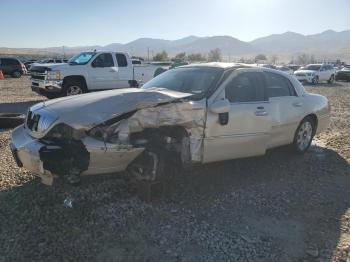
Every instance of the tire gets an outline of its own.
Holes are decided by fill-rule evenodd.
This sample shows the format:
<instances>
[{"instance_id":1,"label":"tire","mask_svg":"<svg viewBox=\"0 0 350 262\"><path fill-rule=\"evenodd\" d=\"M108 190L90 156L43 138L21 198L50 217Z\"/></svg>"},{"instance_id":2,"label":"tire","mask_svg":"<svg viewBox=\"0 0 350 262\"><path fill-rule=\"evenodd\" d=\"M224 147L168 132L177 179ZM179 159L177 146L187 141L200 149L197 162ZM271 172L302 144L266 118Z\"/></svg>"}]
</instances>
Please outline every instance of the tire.
<instances>
[{"instance_id":1,"label":"tire","mask_svg":"<svg viewBox=\"0 0 350 262\"><path fill-rule=\"evenodd\" d=\"M24 122L25 118L25 116L24 114L16 113L0 113L0 128L12 128L16 127L20 125Z\"/></svg>"},{"instance_id":2,"label":"tire","mask_svg":"<svg viewBox=\"0 0 350 262\"><path fill-rule=\"evenodd\" d=\"M316 125L314 121L311 117L307 117L302 120L297 129L294 136L292 147L294 152L298 154L303 154L307 151L311 144L313 138L315 134L315 131Z\"/></svg>"},{"instance_id":3,"label":"tire","mask_svg":"<svg viewBox=\"0 0 350 262\"><path fill-rule=\"evenodd\" d=\"M81 81L75 80L68 80L63 86L61 95L64 96L68 96L82 94L87 92L86 84Z\"/></svg>"},{"instance_id":4,"label":"tire","mask_svg":"<svg viewBox=\"0 0 350 262\"><path fill-rule=\"evenodd\" d=\"M312 84L315 85L317 85L319 82L319 78L320 77L316 76L312 79Z\"/></svg>"},{"instance_id":5,"label":"tire","mask_svg":"<svg viewBox=\"0 0 350 262\"><path fill-rule=\"evenodd\" d=\"M335 79L334 75L330 75L332 76L330 78L327 82L330 84L334 83Z\"/></svg>"},{"instance_id":6,"label":"tire","mask_svg":"<svg viewBox=\"0 0 350 262\"><path fill-rule=\"evenodd\" d=\"M139 181L149 181L151 182L156 181L160 181L164 180L165 176L164 177L166 162L166 154L160 150L147 149L131 163L128 168L127 171L131 177Z\"/></svg>"},{"instance_id":7,"label":"tire","mask_svg":"<svg viewBox=\"0 0 350 262\"><path fill-rule=\"evenodd\" d=\"M20 78L21 76L21 72L19 71L15 71L12 73L12 77L16 78Z\"/></svg>"}]
</instances>

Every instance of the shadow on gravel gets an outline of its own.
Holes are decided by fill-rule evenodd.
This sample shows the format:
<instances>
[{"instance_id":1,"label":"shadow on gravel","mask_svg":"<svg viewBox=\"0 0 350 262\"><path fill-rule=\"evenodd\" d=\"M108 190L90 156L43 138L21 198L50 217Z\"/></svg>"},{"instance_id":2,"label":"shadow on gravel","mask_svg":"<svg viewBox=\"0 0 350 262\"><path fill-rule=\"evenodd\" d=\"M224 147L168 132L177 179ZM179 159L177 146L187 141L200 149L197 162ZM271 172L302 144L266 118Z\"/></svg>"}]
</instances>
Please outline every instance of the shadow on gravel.
<instances>
[{"instance_id":1,"label":"shadow on gravel","mask_svg":"<svg viewBox=\"0 0 350 262\"><path fill-rule=\"evenodd\" d=\"M25 113L27 112L29 107L42 101L35 100L35 101L18 102L4 103L0 103L0 113L10 113L8 112L15 113Z\"/></svg>"},{"instance_id":2,"label":"shadow on gravel","mask_svg":"<svg viewBox=\"0 0 350 262\"><path fill-rule=\"evenodd\" d=\"M316 84L318 85L314 85L309 83L305 83L304 86L309 87L336 87L343 86L342 82L337 82L331 83L323 82L321 83Z\"/></svg>"},{"instance_id":3,"label":"shadow on gravel","mask_svg":"<svg viewBox=\"0 0 350 262\"><path fill-rule=\"evenodd\" d=\"M143 261L310 261L318 259L329 262L342 234L350 232L342 230L341 219L350 207L350 170L348 162L337 153L330 149L314 146L303 156L296 156L289 153L283 148L269 151L266 156L207 165L185 172L173 181L170 189L162 198L150 203L143 202L127 192L125 182L115 177L87 178L80 187L63 186L47 187L34 180L20 187L0 192L0 247L0 258L8 261L29 259L36 260ZM72 208L65 208L62 201L68 196L72 201Z\"/></svg>"}]
</instances>

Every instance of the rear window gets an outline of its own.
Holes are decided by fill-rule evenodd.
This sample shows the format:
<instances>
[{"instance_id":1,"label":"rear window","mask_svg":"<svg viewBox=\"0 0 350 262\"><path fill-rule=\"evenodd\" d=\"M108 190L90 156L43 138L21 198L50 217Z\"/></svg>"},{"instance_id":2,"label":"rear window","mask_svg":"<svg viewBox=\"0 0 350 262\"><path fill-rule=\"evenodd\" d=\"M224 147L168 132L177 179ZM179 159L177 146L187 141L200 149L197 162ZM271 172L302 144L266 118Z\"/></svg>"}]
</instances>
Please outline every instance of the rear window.
<instances>
[{"instance_id":1,"label":"rear window","mask_svg":"<svg viewBox=\"0 0 350 262\"><path fill-rule=\"evenodd\" d=\"M127 67L127 60L125 55L123 54L116 54L117 64L118 62L118 67Z\"/></svg>"},{"instance_id":2,"label":"rear window","mask_svg":"<svg viewBox=\"0 0 350 262\"><path fill-rule=\"evenodd\" d=\"M268 98L274 97L291 96L296 96L296 92L295 92L294 88L288 79L278 74L269 72L265 72L266 82L266 91Z\"/></svg>"}]
</instances>

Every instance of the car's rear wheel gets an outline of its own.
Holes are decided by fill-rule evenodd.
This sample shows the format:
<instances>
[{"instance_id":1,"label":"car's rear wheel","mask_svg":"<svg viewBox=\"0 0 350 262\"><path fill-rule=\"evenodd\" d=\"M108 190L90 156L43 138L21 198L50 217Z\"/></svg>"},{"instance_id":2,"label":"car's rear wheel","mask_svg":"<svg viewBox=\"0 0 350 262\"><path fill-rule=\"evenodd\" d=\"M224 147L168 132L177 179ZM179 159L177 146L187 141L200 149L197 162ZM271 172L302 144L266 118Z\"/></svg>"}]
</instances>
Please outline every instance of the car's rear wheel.
<instances>
[{"instance_id":1,"label":"car's rear wheel","mask_svg":"<svg viewBox=\"0 0 350 262\"><path fill-rule=\"evenodd\" d=\"M296 130L293 142L293 148L296 153L301 154L305 153L307 151L311 144L313 137L315 133L315 125L314 120L310 117L305 117L301 122Z\"/></svg>"},{"instance_id":2,"label":"car's rear wheel","mask_svg":"<svg viewBox=\"0 0 350 262\"><path fill-rule=\"evenodd\" d=\"M21 73L18 71L14 71L12 74L13 77L16 78L20 78L21 77Z\"/></svg>"},{"instance_id":3,"label":"car's rear wheel","mask_svg":"<svg viewBox=\"0 0 350 262\"><path fill-rule=\"evenodd\" d=\"M317 84L319 83L319 78L320 77L316 76L312 79L312 84L316 85Z\"/></svg>"},{"instance_id":4,"label":"car's rear wheel","mask_svg":"<svg viewBox=\"0 0 350 262\"><path fill-rule=\"evenodd\" d=\"M329 84L332 84L335 80L335 79L334 75L331 75L330 79L328 81Z\"/></svg>"},{"instance_id":5,"label":"car's rear wheel","mask_svg":"<svg viewBox=\"0 0 350 262\"><path fill-rule=\"evenodd\" d=\"M81 94L86 93L87 90L85 84L75 80L69 80L63 85L62 94L64 96L69 96Z\"/></svg>"}]
</instances>

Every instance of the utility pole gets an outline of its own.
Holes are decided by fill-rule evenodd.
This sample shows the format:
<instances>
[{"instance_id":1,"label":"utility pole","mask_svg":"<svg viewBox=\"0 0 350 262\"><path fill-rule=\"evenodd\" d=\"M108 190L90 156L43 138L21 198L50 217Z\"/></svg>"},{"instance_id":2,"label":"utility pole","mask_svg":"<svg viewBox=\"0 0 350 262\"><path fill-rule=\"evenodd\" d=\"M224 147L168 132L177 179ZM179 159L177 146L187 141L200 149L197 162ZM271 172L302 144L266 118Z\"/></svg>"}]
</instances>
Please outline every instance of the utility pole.
<instances>
[{"instance_id":1,"label":"utility pole","mask_svg":"<svg viewBox=\"0 0 350 262\"><path fill-rule=\"evenodd\" d=\"M150 55L149 57L150 53L150 49L151 48L147 47L147 52L148 62L150 62Z\"/></svg>"}]
</instances>

